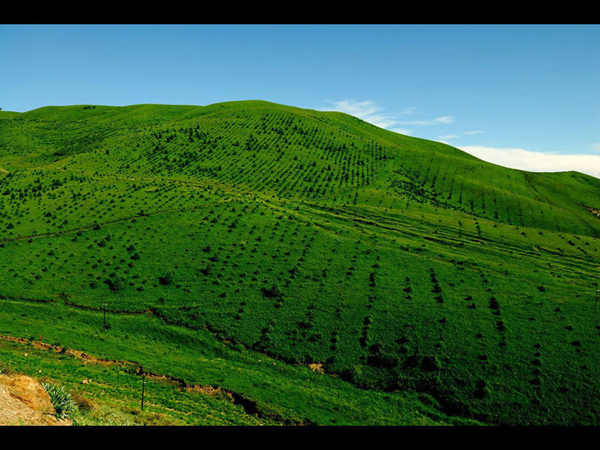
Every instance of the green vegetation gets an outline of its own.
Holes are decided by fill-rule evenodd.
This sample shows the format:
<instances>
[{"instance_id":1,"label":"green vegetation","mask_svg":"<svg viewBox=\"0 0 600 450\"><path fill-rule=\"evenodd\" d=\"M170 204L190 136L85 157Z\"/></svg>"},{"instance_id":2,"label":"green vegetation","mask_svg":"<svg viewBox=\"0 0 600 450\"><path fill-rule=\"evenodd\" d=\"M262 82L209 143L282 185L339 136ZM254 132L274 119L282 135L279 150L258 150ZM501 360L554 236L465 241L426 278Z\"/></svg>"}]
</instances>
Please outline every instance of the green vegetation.
<instances>
[{"instance_id":1,"label":"green vegetation","mask_svg":"<svg viewBox=\"0 0 600 450\"><path fill-rule=\"evenodd\" d=\"M43 382L42 386L49 395L55 410L57 417L61 419L67 419L72 417L77 411L77 406L70 393L65 390L64 387L53 383Z\"/></svg>"},{"instance_id":2,"label":"green vegetation","mask_svg":"<svg viewBox=\"0 0 600 450\"><path fill-rule=\"evenodd\" d=\"M447 145L385 131L346 114L311 111L258 101L221 103L204 107L151 105L47 107L21 114L0 111L0 337L22 341L0 341L0 359L15 369L35 374L43 366L44 375L70 389L81 390L82 371L103 385L86 384L83 396L103 406L82 413L78 423L275 424L405 425L412 424L599 424L600 418L599 322L593 303L599 276L600 220L592 211L600 208L600 180L578 173L535 174L488 164ZM139 411L140 366L148 375L149 411ZM98 358L127 364L86 364L59 349L73 349ZM55 347L36 350L36 360L15 356L41 340Z\"/></svg>"}]
</instances>

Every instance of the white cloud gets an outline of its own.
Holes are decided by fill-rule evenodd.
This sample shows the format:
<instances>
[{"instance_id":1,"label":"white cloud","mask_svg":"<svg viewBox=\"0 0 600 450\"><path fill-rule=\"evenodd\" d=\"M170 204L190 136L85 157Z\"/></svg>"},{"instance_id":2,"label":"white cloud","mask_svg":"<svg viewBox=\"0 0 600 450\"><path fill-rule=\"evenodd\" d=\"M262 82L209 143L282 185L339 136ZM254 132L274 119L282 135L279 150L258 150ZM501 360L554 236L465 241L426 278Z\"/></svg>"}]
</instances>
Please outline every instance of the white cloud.
<instances>
[{"instance_id":1,"label":"white cloud","mask_svg":"<svg viewBox=\"0 0 600 450\"><path fill-rule=\"evenodd\" d=\"M365 117L360 117L364 120L377 126L381 128L387 128L396 124L395 120L389 116L381 113L382 114L372 114Z\"/></svg>"},{"instance_id":2,"label":"white cloud","mask_svg":"<svg viewBox=\"0 0 600 450\"><path fill-rule=\"evenodd\" d=\"M355 100L344 100L340 101L329 102L334 106L335 110L359 117L369 116L380 111L380 108L376 106L373 101L366 101L358 102Z\"/></svg>"},{"instance_id":3,"label":"white cloud","mask_svg":"<svg viewBox=\"0 0 600 450\"><path fill-rule=\"evenodd\" d=\"M412 114L416 113L417 109L416 107L408 107L401 111L400 114L405 115Z\"/></svg>"},{"instance_id":4,"label":"white cloud","mask_svg":"<svg viewBox=\"0 0 600 450\"><path fill-rule=\"evenodd\" d=\"M441 124L449 124L455 122L455 118L452 116L443 116L432 119L420 121L403 121L398 123L402 125L412 125L425 126Z\"/></svg>"},{"instance_id":5,"label":"white cloud","mask_svg":"<svg viewBox=\"0 0 600 450\"><path fill-rule=\"evenodd\" d=\"M385 112L374 102L369 100L365 101L347 100L329 102L333 105L333 110L343 112L352 115L372 124L382 128L387 128L396 124L396 119L390 114ZM409 114L409 112L404 112L404 114Z\"/></svg>"},{"instance_id":6,"label":"white cloud","mask_svg":"<svg viewBox=\"0 0 600 450\"><path fill-rule=\"evenodd\" d=\"M512 168L536 172L549 172L576 171L584 173L600 178L600 155L588 154L563 154L547 152L540 152L516 148L505 148L471 145L465 145L451 144L456 147L485 161ZM406 135L413 135L413 130L404 127L403 125L422 126L443 125L455 123L454 116L441 116L427 120L405 120L407 116L417 114L417 108L409 107L392 114L386 111L373 101L340 100L328 102L332 107L319 109L324 110L332 110L347 113L379 127L398 133ZM435 140L448 144L450 140L457 139L460 135L469 136L484 134L483 130L472 130L454 134L439 135ZM600 153L600 143L590 144L590 149Z\"/></svg>"},{"instance_id":7,"label":"white cloud","mask_svg":"<svg viewBox=\"0 0 600 450\"><path fill-rule=\"evenodd\" d=\"M454 139L460 136L453 134L448 134L446 135L442 135L438 137L440 139L445 141L447 140Z\"/></svg>"},{"instance_id":8,"label":"white cloud","mask_svg":"<svg viewBox=\"0 0 600 450\"><path fill-rule=\"evenodd\" d=\"M503 148L480 146L460 146L455 144L456 147L485 161L512 168L536 172L549 172L576 171L584 173L600 178L600 155L582 154L560 154L556 153L532 151L518 148Z\"/></svg>"},{"instance_id":9,"label":"white cloud","mask_svg":"<svg viewBox=\"0 0 600 450\"><path fill-rule=\"evenodd\" d=\"M405 135L412 135L412 130L403 128L390 128L389 131Z\"/></svg>"},{"instance_id":10,"label":"white cloud","mask_svg":"<svg viewBox=\"0 0 600 450\"><path fill-rule=\"evenodd\" d=\"M388 129L403 134L412 134L412 131L403 127L394 127L394 125L409 125L424 126L445 124L449 124L455 121L454 117L450 116L443 116L428 120L400 121L401 118L415 114L418 108L414 107L408 107L395 113L391 113L386 111L374 102L369 100L362 101L350 100L342 100L340 101L329 101L332 107L325 109L321 108L321 110L331 110L343 112L354 116L379 127Z\"/></svg>"}]
</instances>

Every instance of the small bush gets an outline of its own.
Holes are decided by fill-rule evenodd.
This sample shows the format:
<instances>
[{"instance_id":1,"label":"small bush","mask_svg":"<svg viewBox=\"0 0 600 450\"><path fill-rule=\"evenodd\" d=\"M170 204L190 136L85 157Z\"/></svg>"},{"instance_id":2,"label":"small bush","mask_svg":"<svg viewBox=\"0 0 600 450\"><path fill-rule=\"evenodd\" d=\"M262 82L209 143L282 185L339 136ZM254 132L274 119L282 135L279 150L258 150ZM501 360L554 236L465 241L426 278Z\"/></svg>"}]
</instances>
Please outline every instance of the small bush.
<instances>
[{"instance_id":1,"label":"small bush","mask_svg":"<svg viewBox=\"0 0 600 450\"><path fill-rule=\"evenodd\" d=\"M12 370L4 363L1 360L0 363L0 375L8 375L12 374Z\"/></svg>"},{"instance_id":2,"label":"small bush","mask_svg":"<svg viewBox=\"0 0 600 450\"><path fill-rule=\"evenodd\" d=\"M61 386L51 383L42 383L43 387L49 395L56 412L57 418L65 419L74 415L77 411L77 406L70 394Z\"/></svg>"},{"instance_id":3,"label":"small bush","mask_svg":"<svg viewBox=\"0 0 600 450\"><path fill-rule=\"evenodd\" d=\"M92 411L96 409L96 406L94 402L88 398L78 393L74 393L72 396L73 401L79 411Z\"/></svg>"},{"instance_id":4,"label":"small bush","mask_svg":"<svg viewBox=\"0 0 600 450\"><path fill-rule=\"evenodd\" d=\"M124 289L125 287L125 281L124 277L120 276L117 276L113 279L109 279L106 281L112 291L120 291Z\"/></svg>"},{"instance_id":5,"label":"small bush","mask_svg":"<svg viewBox=\"0 0 600 450\"><path fill-rule=\"evenodd\" d=\"M165 276L163 277L159 277L159 283L164 286L170 285L173 283L175 274L173 270L168 270Z\"/></svg>"}]
</instances>

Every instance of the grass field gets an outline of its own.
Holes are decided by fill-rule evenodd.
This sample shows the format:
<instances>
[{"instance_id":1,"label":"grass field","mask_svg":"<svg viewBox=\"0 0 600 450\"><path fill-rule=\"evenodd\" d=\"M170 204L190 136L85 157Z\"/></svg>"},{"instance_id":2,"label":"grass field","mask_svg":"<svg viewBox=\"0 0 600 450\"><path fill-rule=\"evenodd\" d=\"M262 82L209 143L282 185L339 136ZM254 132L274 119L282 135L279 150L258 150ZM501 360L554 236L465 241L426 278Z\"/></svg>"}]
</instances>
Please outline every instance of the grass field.
<instances>
[{"instance_id":1,"label":"grass field","mask_svg":"<svg viewBox=\"0 0 600 450\"><path fill-rule=\"evenodd\" d=\"M11 369L56 380L96 407L81 410L77 424L399 425L432 424L593 425L600 424L600 320L595 305L600 269L600 220L591 210L600 208L600 180L578 173L530 173L488 164L447 145L393 133L341 113L321 112L258 101L221 103L204 107L155 105L46 107L25 113L0 113L0 359ZM140 365L148 376L148 408L139 412ZM68 355L63 347L124 364L101 364Z\"/></svg>"}]
</instances>

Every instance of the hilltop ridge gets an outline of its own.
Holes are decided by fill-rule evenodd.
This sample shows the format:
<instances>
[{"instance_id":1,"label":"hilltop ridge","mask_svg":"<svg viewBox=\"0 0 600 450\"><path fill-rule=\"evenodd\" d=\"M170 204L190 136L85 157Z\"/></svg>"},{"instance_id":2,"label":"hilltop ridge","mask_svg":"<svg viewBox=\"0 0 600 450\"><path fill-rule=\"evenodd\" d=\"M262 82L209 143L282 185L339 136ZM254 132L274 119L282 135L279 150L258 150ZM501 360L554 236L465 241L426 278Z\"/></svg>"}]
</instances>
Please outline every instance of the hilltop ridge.
<instances>
[{"instance_id":1,"label":"hilltop ridge","mask_svg":"<svg viewBox=\"0 0 600 450\"><path fill-rule=\"evenodd\" d=\"M99 162L90 160L92 154L113 148L122 167L138 166L134 173L146 172L193 179L208 175L228 184L241 185L271 195L298 197L325 203L347 201L353 204L368 204L376 197L381 205L395 205L409 198L483 218L509 224L575 232L595 236L600 230L600 223L580 205L600 207L600 180L575 172L553 173L536 173L506 168L483 161L449 145L403 135L379 128L347 114L303 109L262 101L232 101L203 106L138 105L119 107L85 105L79 106L39 108L2 121L3 136L0 140L4 161L13 156L23 163L36 154L33 164L27 167L69 165L85 171L98 166ZM158 137L168 132L177 143L166 142ZM23 126L32 128L25 141L19 131ZM240 171L253 174L252 178L240 178ZM61 131L54 129L52 123L60 124Z\"/></svg>"}]
</instances>

